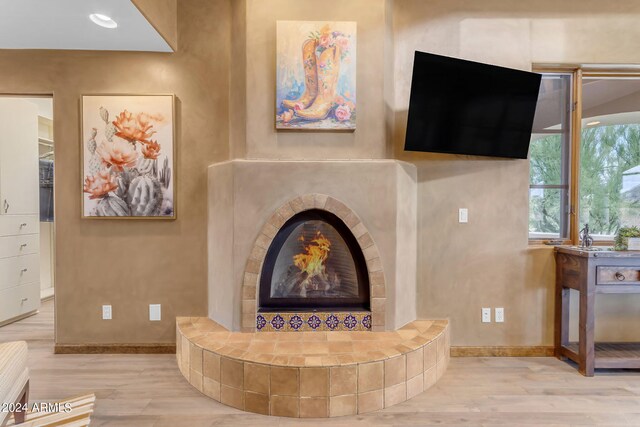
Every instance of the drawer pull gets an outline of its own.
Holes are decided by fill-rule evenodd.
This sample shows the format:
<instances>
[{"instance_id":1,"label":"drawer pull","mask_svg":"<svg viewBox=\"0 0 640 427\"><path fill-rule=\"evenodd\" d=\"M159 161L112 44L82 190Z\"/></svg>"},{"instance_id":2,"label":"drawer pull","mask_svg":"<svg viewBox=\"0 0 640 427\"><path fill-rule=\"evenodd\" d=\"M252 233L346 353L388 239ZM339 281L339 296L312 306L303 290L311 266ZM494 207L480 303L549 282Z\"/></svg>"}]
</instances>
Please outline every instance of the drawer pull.
<instances>
[{"instance_id":1,"label":"drawer pull","mask_svg":"<svg viewBox=\"0 0 640 427\"><path fill-rule=\"evenodd\" d=\"M625 276L621 273L620 272L616 272L615 274L615 278L619 281L623 281L625 280Z\"/></svg>"},{"instance_id":2,"label":"drawer pull","mask_svg":"<svg viewBox=\"0 0 640 427\"><path fill-rule=\"evenodd\" d=\"M25 249L23 248L27 247L27 243L24 243L20 245L20 250Z\"/></svg>"},{"instance_id":3,"label":"drawer pull","mask_svg":"<svg viewBox=\"0 0 640 427\"><path fill-rule=\"evenodd\" d=\"M29 300L28 299L27 297L23 298L22 298L21 302L23 303Z\"/></svg>"},{"instance_id":4,"label":"drawer pull","mask_svg":"<svg viewBox=\"0 0 640 427\"><path fill-rule=\"evenodd\" d=\"M4 209L4 213L7 213L10 206L6 199L4 199L4 206L3 204Z\"/></svg>"},{"instance_id":5,"label":"drawer pull","mask_svg":"<svg viewBox=\"0 0 640 427\"><path fill-rule=\"evenodd\" d=\"M28 270L27 268L23 268L21 271L21 274L23 274L27 272Z\"/></svg>"},{"instance_id":6,"label":"drawer pull","mask_svg":"<svg viewBox=\"0 0 640 427\"><path fill-rule=\"evenodd\" d=\"M27 223L21 223L19 227L21 229L27 226Z\"/></svg>"}]
</instances>

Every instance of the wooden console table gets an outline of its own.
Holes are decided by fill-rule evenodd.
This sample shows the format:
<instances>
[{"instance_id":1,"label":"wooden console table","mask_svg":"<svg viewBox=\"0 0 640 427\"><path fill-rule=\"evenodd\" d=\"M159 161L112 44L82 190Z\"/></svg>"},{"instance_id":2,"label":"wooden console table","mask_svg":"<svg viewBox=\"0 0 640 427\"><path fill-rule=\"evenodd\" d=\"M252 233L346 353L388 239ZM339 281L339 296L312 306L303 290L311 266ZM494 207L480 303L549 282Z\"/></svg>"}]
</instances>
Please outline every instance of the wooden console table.
<instances>
[{"instance_id":1,"label":"wooden console table","mask_svg":"<svg viewBox=\"0 0 640 427\"><path fill-rule=\"evenodd\" d=\"M575 247L561 246L555 249L556 264L555 339L555 356L562 359L566 357L579 364L579 372L586 376L593 376L596 368L640 368L640 343L594 343L595 305L595 295L600 294L629 294L640 293L640 252L624 251L586 251ZM580 293L579 312L579 339L577 343L569 342L569 293L572 288Z\"/></svg>"}]
</instances>

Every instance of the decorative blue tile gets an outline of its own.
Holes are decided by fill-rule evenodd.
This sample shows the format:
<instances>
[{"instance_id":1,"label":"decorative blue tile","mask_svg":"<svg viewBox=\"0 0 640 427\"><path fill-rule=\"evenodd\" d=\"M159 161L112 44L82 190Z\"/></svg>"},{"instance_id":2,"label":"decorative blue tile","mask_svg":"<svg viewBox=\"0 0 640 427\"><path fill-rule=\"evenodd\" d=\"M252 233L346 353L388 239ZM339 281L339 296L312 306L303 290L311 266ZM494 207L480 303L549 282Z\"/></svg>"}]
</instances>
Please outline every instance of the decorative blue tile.
<instances>
[{"instance_id":1,"label":"decorative blue tile","mask_svg":"<svg viewBox=\"0 0 640 427\"><path fill-rule=\"evenodd\" d=\"M314 330L316 330L321 324L322 323L320 318L314 314L310 316L307 322L310 327Z\"/></svg>"},{"instance_id":2,"label":"decorative blue tile","mask_svg":"<svg viewBox=\"0 0 640 427\"><path fill-rule=\"evenodd\" d=\"M365 315L362 320L362 325L367 329L371 329L371 322L372 318L371 315Z\"/></svg>"},{"instance_id":3,"label":"decorative blue tile","mask_svg":"<svg viewBox=\"0 0 640 427\"><path fill-rule=\"evenodd\" d=\"M266 319L260 314L258 314L256 324L257 330L259 331L265 327L267 322L266 323Z\"/></svg>"},{"instance_id":4,"label":"decorative blue tile","mask_svg":"<svg viewBox=\"0 0 640 427\"><path fill-rule=\"evenodd\" d=\"M338 318L338 317L333 314L331 314L327 317L326 321L326 325L330 330L334 330L339 326L340 322Z\"/></svg>"},{"instance_id":5,"label":"decorative blue tile","mask_svg":"<svg viewBox=\"0 0 640 427\"><path fill-rule=\"evenodd\" d=\"M275 330L279 330L283 328L285 324L285 322L283 318L280 314L278 314L272 319L271 324Z\"/></svg>"},{"instance_id":6,"label":"decorative blue tile","mask_svg":"<svg viewBox=\"0 0 640 427\"><path fill-rule=\"evenodd\" d=\"M303 324L303 322L302 318L298 315L294 315L290 318L289 323L290 327L295 330L297 331Z\"/></svg>"},{"instance_id":7,"label":"decorative blue tile","mask_svg":"<svg viewBox=\"0 0 640 427\"><path fill-rule=\"evenodd\" d=\"M323 312L289 313L261 313L256 316L256 331L285 332L314 331L366 331L371 330L371 314L368 312Z\"/></svg>"},{"instance_id":8,"label":"decorative blue tile","mask_svg":"<svg viewBox=\"0 0 640 427\"><path fill-rule=\"evenodd\" d=\"M344 325L350 330L354 329L357 325L358 323L356 317L351 314L349 314L345 317L344 321Z\"/></svg>"}]
</instances>

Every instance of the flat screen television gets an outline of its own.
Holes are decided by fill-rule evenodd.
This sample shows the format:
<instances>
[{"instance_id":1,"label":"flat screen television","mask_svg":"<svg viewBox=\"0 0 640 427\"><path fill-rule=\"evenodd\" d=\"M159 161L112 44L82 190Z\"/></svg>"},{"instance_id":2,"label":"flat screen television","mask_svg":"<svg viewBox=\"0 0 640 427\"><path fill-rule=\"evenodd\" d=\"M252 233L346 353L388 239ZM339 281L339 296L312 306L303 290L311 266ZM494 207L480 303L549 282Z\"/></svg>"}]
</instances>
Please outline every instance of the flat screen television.
<instances>
[{"instance_id":1,"label":"flat screen television","mask_svg":"<svg viewBox=\"0 0 640 427\"><path fill-rule=\"evenodd\" d=\"M541 78L539 74L416 51L414 62L405 146L405 151L418 151L527 159L529 145Z\"/></svg>"}]
</instances>

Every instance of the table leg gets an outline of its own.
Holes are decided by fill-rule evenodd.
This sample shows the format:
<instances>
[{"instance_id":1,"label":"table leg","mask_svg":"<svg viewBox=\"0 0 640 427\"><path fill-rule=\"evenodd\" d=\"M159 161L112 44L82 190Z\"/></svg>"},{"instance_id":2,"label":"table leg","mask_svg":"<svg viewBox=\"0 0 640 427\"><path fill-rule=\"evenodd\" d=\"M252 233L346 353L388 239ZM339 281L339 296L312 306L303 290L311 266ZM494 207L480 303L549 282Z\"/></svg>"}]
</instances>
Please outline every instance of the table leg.
<instances>
[{"instance_id":1,"label":"table leg","mask_svg":"<svg viewBox=\"0 0 640 427\"><path fill-rule=\"evenodd\" d=\"M592 286L587 285L580 293L579 333L579 372L588 377L594 376L595 361L594 322L594 314L595 292Z\"/></svg>"},{"instance_id":2,"label":"table leg","mask_svg":"<svg viewBox=\"0 0 640 427\"><path fill-rule=\"evenodd\" d=\"M556 288L555 313L555 325L554 332L555 356L564 361L566 357L562 356L562 347L567 345L569 340L569 325L570 289L565 288L558 284Z\"/></svg>"}]
</instances>

